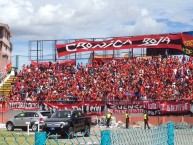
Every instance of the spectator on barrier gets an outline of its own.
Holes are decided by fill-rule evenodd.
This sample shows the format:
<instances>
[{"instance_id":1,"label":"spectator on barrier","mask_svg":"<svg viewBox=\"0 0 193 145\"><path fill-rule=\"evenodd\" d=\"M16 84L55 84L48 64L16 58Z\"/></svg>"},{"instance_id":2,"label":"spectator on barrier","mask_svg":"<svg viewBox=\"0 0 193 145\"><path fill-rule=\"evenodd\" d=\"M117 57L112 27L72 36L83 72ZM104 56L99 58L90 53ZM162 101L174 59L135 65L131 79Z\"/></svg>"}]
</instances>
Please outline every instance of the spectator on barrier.
<instances>
[{"instance_id":1,"label":"spectator on barrier","mask_svg":"<svg viewBox=\"0 0 193 145\"><path fill-rule=\"evenodd\" d=\"M144 119L144 128L145 130L147 126L149 130L150 128L150 127L148 123L149 120L148 115L146 110L144 113L144 117L143 115Z\"/></svg>"},{"instance_id":2,"label":"spectator on barrier","mask_svg":"<svg viewBox=\"0 0 193 145\"><path fill-rule=\"evenodd\" d=\"M112 118L112 113L107 113L106 118L106 123L108 129L110 125L111 116Z\"/></svg>"},{"instance_id":3,"label":"spectator on barrier","mask_svg":"<svg viewBox=\"0 0 193 145\"><path fill-rule=\"evenodd\" d=\"M126 121L126 128L128 128L130 120L130 117L128 112L127 110L125 115Z\"/></svg>"}]
</instances>

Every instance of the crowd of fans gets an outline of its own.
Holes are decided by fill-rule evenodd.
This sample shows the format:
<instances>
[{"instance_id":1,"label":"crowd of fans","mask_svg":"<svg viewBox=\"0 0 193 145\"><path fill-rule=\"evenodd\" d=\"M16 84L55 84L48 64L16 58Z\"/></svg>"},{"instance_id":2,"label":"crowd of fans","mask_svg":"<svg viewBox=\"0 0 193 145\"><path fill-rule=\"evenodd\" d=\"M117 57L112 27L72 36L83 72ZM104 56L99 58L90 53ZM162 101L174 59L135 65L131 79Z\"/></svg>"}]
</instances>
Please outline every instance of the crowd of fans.
<instances>
[{"instance_id":1,"label":"crowd of fans","mask_svg":"<svg viewBox=\"0 0 193 145\"><path fill-rule=\"evenodd\" d=\"M126 100L130 101L139 100L193 100L193 60L192 56L187 59L184 57L174 57L162 58L161 56L149 59L137 58L135 57L131 58L113 59L109 60L103 59L97 62L94 58L92 62L84 66L80 63L72 65L61 65L58 63L50 63L47 65L40 64L36 65L23 66L22 70L18 72L18 76L12 84L12 90L7 99L17 101L23 100L28 101L38 101L42 100L49 101L86 101L95 100L99 101L116 100Z\"/></svg>"}]
</instances>

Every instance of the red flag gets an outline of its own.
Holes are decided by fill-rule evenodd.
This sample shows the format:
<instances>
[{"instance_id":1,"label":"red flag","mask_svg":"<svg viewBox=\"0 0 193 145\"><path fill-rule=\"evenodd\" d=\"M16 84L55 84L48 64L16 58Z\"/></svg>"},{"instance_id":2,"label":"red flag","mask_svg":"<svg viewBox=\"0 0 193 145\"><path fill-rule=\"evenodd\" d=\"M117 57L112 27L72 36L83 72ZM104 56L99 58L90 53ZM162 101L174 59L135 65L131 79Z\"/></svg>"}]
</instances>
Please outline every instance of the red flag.
<instances>
[{"instance_id":1,"label":"red flag","mask_svg":"<svg viewBox=\"0 0 193 145\"><path fill-rule=\"evenodd\" d=\"M12 68L12 65L11 60L7 65L7 72L10 72Z\"/></svg>"}]
</instances>

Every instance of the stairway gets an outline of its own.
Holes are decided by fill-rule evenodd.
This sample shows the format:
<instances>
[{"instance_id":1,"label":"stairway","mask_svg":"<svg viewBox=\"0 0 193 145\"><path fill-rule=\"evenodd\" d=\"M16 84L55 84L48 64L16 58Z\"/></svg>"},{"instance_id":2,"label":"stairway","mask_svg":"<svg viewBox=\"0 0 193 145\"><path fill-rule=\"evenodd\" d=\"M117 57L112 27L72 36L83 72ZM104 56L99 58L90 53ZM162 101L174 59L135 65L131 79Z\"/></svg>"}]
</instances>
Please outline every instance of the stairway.
<instances>
[{"instance_id":1,"label":"stairway","mask_svg":"<svg viewBox=\"0 0 193 145\"><path fill-rule=\"evenodd\" d=\"M10 76L8 80L2 84L4 85L0 87L0 93L4 93L6 97L10 92L11 90L11 84L14 80L16 77L14 76Z\"/></svg>"}]
</instances>

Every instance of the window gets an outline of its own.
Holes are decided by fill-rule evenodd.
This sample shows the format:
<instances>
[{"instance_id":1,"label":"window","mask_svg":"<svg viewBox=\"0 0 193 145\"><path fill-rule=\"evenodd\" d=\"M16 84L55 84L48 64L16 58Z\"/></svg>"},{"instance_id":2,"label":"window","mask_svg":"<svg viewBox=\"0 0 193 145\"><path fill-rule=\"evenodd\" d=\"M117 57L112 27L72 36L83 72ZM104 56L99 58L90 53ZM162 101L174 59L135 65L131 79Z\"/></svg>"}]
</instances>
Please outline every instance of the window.
<instances>
[{"instance_id":1,"label":"window","mask_svg":"<svg viewBox=\"0 0 193 145\"><path fill-rule=\"evenodd\" d=\"M74 117L82 117L83 116L82 112L78 111L79 112L74 112Z\"/></svg>"},{"instance_id":2,"label":"window","mask_svg":"<svg viewBox=\"0 0 193 145\"><path fill-rule=\"evenodd\" d=\"M49 112L41 112L42 116L50 116L52 114Z\"/></svg>"},{"instance_id":3,"label":"window","mask_svg":"<svg viewBox=\"0 0 193 145\"><path fill-rule=\"evenodd\" d=\"M26 117L38 117L39 115L37 113L31 112L27 112L26 115Z\"/></svg>"},{"instance_id":4,"label":"window","mask_svg":"<svg viewBox=\"0 0 193 145\"><path fill-rule=\"evenodd\" d=\"M4 28L0 27L0 38L4 37L3 36L3 29Z\"/></svg>"},{"instance_id":5,"label":"window","mask_svg":"<svg viewBox=\"0 0 193 145\"><path fill-rule=\"evenodd\" d=\"M83 113L82 115L82 112L76 112L78 113L78 117L82 117Z\"/></svg>"},{"instance_id":6,"label":"window","mask_svg":"<svg viewBox=\"0 0 193 145\"><path fill-rule=\"evenodd\" d=\"M54 117L59 118L66 118L66 117L70 118L71 116L71 112L69 111L58 111L54 112L52 116L50 117L52 118L56 118Z\"/></svg>"},{"instance_id":7,"label":"window","mask_svg":"<svg viewBox=\"0 0 193 145\"><path fill-rule=\"evenodd\" d=\"M25 117L25 113L21 113L16 117Z\"/></svg>"},{"instance_id":8,"label":"window","mask_svg":"<svg viewBox=\"0 0 193 145\"><path fill-rule=\"evenodd\" d=\"M63 112L63 116L64 118L68 118L72 116L71 115L70 112Z\"/></svg>"},{"instance_id":9,"label":"window","mask_svg":"<svg viewBox=\"0 0 193 145\"><path fill-rule=\"evenodd\" d=\"M34 115L30 112L28 112L27 114L26 112L26 117L32 117Z\"/></svg>"},{"instance_id":10,"label":"window","mask_svg":"<svg viewBox=\"0 0 193 145\"><path fill-rule=\"evenodd\" d=\"M37 113L33 113L33 117L39 117L39 115Z\"/></svg>"},{"instance_id":11,"label":"window","mask_svg":"<svg viewBox=\"0 0 193 145\"><path fill-rule=\"evenodd\" d=\"M5 54L1 56L3 57L1 58L5 58L8 59L8 55L6 54Z\"/></svg>"}]
</instances>

